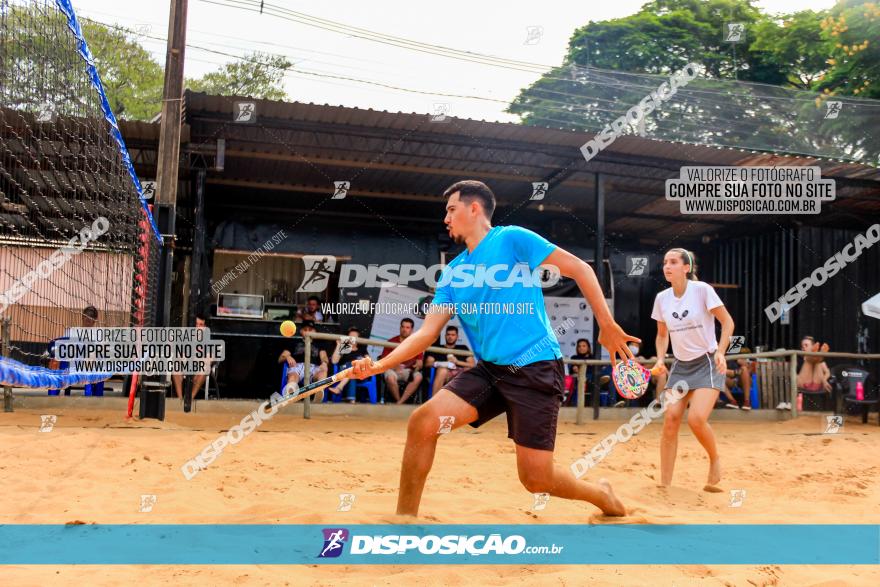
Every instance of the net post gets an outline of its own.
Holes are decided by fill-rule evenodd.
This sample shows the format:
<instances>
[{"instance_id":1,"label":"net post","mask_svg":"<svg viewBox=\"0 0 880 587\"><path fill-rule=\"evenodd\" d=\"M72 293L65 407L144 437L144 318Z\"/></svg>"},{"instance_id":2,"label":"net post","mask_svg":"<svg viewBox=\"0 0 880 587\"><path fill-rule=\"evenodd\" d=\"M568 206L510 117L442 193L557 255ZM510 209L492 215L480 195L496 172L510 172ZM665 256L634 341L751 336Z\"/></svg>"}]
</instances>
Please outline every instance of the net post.
<instances>
[{"instance_id":1,"label":"net post","mask_svg":"<svg viewBox=\"0 0 880 587\"><path fill-rule=\"evenodd\" d=\"M797 401L797 355L794 351L790 356L789 375L790 379L789 386L789 392L792 418L798 418Z\"/></svg>"},{"instance_id":2,"label":"net post","mask_svg":"<svg viewBox=\"0 0 880 587\"><path fill-rule=\"evenodd\" d=\"M311 357L311 345L312 343L310 333L303 333L305 348L304 364L303 385L305 386L311 383L310 369L311 365L310 359ZM304 399L303 413L304 419L310 419L310 396L307 395Z\"/></svg>"},{"instance_id":3,"label":"net post","mask_svg":"<svg viewBox=\"0 0 880 587\"><path fill-rule=\"evenodd\" d=\"M586 373L587 365L578 365L577 382L577 397L576 420L576 425L583 425L584 423L585 400L586 382Z\"/></svg>"},{"instance_id":4,"label":"net post","mask_svg":"<svg viewBox=\"0 0 880 587\"><path fill-rule=\"evenodd\" d=\"M2 319L2 323L0 323L0 330L2 330L2 336L0 336L0 356L7 357L11 357L11 319L7 317ZM4 412L13 412L13 398L11 384L6 384L3 389Z\"/></svg>"}]
</instances>

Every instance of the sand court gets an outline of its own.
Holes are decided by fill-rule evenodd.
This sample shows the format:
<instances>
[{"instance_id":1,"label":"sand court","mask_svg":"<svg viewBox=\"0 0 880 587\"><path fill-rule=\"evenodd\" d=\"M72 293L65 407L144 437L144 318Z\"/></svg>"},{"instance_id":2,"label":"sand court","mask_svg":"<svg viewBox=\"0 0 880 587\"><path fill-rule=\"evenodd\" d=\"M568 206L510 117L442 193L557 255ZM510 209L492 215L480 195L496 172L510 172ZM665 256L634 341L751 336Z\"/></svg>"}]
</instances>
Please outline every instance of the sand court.
<instances>
[{"instance_id":1,"label":"sand court","mask_svg":"<svg viewBox=\"0 0 880 587\"><path fill-rule=\"evenodd\" d=\"M237 407L184 414L170 401L166 420L125 421L109 400L104 408L87 409L81 401L68 400L7 413L0 428L0 467L5 482L0 497L0 519L7 524L373 524L410 522L394 515L400 462L405 435L405 409L388 406L383 418L346 415L332 406L316 406L311 420L304 420L296 407L284 410L235 445L226 447L220 457L188 482L179 467L257 405L241 401ZM630 512L625 518L605 518L591 505L551 497L541 511L517 479L514 449L502 417L477 430L465 427L441 438L420 511L419 523L444 524L880 524L880 427L850 417L838 434L822 434L824 417L810 415L791 421L713 421L725 469L721 494L702 491L708 463L696 439L683 427L673 488L658 488L660 423L652 424L629 442L618 445L585 479L608 478ZM803 566L549 566L545 567L444 565L444 584L501 584L517 577L526 584L579 584L588 579L595 584L688 584L699 579L711 579L719 584L802 584L869 585L880 579L878 567ZM255 565L249 566L159 566L149 570L147 581L183 578L187 584L405 584L409 583L440 584L439 567L397 566L345 566L345 571L316 565L291 567ZM580 427L562 419L557 439L556 462L566 467L620 425L620 421L598 421ZM84 568L64 566L6 567L4 584L44 584L56 576L71 581L91 576ZM141 573L131 566L102 567L98 584L113 584ZM341 493L355 495L350 511L338 511ZM57 416L51 431L40 432L41 414ZM732 506L732 490L739 491L740 506Z\"/></svg>"}]
</instances>

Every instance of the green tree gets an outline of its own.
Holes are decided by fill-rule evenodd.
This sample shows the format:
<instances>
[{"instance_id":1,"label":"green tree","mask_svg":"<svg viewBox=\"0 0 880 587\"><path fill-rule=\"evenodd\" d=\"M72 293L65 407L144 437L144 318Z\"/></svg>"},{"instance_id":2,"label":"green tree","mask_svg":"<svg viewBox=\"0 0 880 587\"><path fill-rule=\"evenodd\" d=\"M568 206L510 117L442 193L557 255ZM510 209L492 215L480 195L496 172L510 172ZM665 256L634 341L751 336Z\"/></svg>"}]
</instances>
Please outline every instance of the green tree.
<instances>
[{"instance_id":1,"label":"green tree","mask_svg":"<svg viewBox=\"0 0 880 587\"><path fill-rule=\"evenodd\" d=\"M161 105L164 83L163 67L152 59L150 54L135 39L134 32L116 27L112 28L100 23L88 20L82 20L83 34L91 51L111 107L117 118L140 120L149 120L161 111Z\"/></svg>"},{"instance_id":2,"label":"green tree","mask_svg":"<svg viewBox=\"0 0 880 587\"><path fill-rule=\"evenodd\" d=\"M827 62L832 46L823 34L821 24L828 13L808 10L784 16L780 19L765 18L754 26L754 39L750 46L751 51L762 54L765 62L772 65L785 76L785 85L809 91L829 68Z\"/></svg>"},{"instance_id":3,"label":"green tree","mask_svg":"<svg viewBox=\"0 0 880 587\"><path fill-rule=\"evenodd\" d=\"M564 62L521 91L507 109L527 124L611 133L607 126L637 104L663 81L655 76L667 75L693 61L701 66L704 73L641 121L639 128L621 129L667 140L875 161L880 146L872 104L845 103L842 116L829 118L822 100L834 95L880 97L880 5L862 0L841 0L830 12L803 11L780 17L765 16L748 0L653 0L632 16L588 24L573 32ZM728 23L744 23L746 40L734 46L722 36Z\"/></svg>"},{"instance_id":4,"label":"green tree","mask_svg":"<svg viewBox=\"0 0 880 587\"><path fill-rule=\"evenodd\" d=\"M570 42L565 64L644 73L666 74L698 59L711 77L733 78L736 73L736 79L772 83L780 82L779 71L763 61L763 55L746 50L747 44L738 45L735 62L732 44L724 41L724 33L727 23L740 23L745 25L747 39L751 36L753 27L762 17L760 11L752 5L752 0L655 0L646 4L634 15L602 22L592 22L576 30Z\"/></svg>"},{"instance_id":5,"label":"green tree","mask_svg":"<svg viewBox=\"0 0 880 587\"><path fill-rule=\"evenodd\" d=\"M244 96L262 99L282 100L287 97L283 87L284 74L293 64L283 56L255 52L244 57L240 60L225 64L220 70L209 73L200 78L187 81L187 87L194 91L218 95Z\"/></svg>"},{"instance_id":6,"label":"green tree","mask_svg":"<svg viewBox=\"0 0 880 587\"><path fill-rule=\"evenodd\" d=\"M49 102L59 114L67 113L81 116L89 109L96 110L97 94L87 81L85 64L78 51L64 16L58 11L45 9L36 3L27 7L12 6L3 17L0 53L0 90L4 106L36 112ZM130 31L82 19L84 37L91 52L112 109L118 118L149 119L160 111L163 82L162 67L139 45Z\"/></svg>"},{"instance_id":7,"label":"green tree","mask_svg":"<svg viewBox=\"0 0 880 587\"><path fill-rule=\"evenodd\" d=\"M829 71L820 79L814 88L832 95L845 95L879 99L880 95L880 3L861 0L845 0L837 3L830 13L821 23L822 33L831 45L827 62L830 67Z\"/></svg>"},{"instance_id":8,"label":"green tree","mask_svg":"<svg viewBox=\"0 0 880 587\"><path fill-rule=\"evenodd\" d=\"M553 70L522 91L508 108L508 112L519 114L524 123L585 129L599 127L607 121L609 109L620 103L638 103L654 80L635 77L631 80L604 74L601 70L665 75L680 69L690 62L696 62L703 66L706 77L713 79L736 79L777 85L785 83L788 72L764 51L750 50L749 45L758 25L764 18L750 0L655 0L646 4L634 15L602 22L591 22L573 33L563 65ZM745 24L746 41L734 47L723 39L728 23Z\"/></svg>"}]
</instances>

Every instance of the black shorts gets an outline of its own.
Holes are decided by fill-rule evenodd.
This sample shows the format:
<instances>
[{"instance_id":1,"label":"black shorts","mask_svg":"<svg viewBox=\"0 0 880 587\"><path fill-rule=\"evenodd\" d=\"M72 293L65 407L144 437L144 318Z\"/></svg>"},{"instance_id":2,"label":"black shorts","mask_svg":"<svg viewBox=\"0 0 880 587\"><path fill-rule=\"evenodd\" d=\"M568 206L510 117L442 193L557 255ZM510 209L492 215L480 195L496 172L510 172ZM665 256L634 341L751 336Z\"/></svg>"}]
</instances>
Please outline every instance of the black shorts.
<instances>
[{"instance_id":1,"label":"black shorts","mask_svg":"<svg viewBox=\"0 0 880 587\"><path fill-rule=\"evenodd\" d=\"M470 424L476 428L506 411L508 426L508 435L516 444L529 448L547 450L554 450L558 414L564 391L564 367L561 359L540 361L523 366L515 370L511 367L479 361L476 366L466 370L443 386L477 409L478 419Z\"/></svg>"}]
</instances>

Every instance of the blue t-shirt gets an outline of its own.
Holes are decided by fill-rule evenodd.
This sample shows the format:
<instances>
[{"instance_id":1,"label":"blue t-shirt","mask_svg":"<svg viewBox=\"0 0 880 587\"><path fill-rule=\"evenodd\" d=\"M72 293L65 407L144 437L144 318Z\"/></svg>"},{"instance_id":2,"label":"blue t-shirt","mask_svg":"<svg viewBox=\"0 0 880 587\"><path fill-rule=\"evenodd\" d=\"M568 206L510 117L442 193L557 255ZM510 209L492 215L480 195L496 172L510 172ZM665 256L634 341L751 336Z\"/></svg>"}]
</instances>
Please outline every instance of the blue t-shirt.
<instances>
[{"instance_id":1,"label":"blue t-shirt","mask_svg":"<svg viewBox=\"0 0 880 587\"><path fill-rule=\"evenodd\" d=\"M539 266L557 247L535 232L516 226L496 226L491 229L472 252L462 251L441 273L432 304L453 305L477 359L500 365L523 365L562 357L561 350L546 313L540 279L541 270Z\"/></svg>"}]
</instances>

